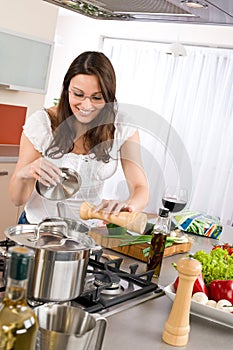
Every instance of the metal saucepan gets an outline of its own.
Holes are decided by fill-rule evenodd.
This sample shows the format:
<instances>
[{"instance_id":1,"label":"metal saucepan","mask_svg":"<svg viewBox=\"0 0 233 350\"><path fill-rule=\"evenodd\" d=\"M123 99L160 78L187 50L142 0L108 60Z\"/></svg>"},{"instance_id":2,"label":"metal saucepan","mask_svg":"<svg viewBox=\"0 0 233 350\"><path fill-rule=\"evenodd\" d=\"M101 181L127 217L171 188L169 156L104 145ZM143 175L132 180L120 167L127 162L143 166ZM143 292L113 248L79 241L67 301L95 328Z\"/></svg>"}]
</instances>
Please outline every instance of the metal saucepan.
<instances>
[{"instance_id":1,"label":"metal saucepan","mask_svg":"<svg viewBox=\"0 0 233 350\"><path fill-rule=\"evenodd\" d=\"M41 350L75 350L79 349L85 350L90 349L101 350L105 334L107 323L107 319L97 314L91 314L79 308L66 305L49 304L45 305L37 307L34 310L38 318L39 324L39 329L36 349Z\"/></svg>"},{"instance_id":2,"label":"metal saucepan","mask_svg":"<svg viewBox=\"0 0 233 350\"><path fill-rule=\"evenodd\" d=\"M80 176L75 170L67 168L60 168L62 172L62 175L58 184L54 186L46 186L41 183L42 182L37 181L35 187L38 193L43 197L49 200L64 200L69 198L73 196L79 189L81 185L81 178Z\"/></svg>"},{"instance_id":3,"label":"metal saucepan","mask_svg":"<svg viewBox=\"0 0 233 350\"><path fill-rule=\"evenodd\" d=\"M9 227L5 230L5 235L17 244L32 248L35 252L35 257L29 278L28 289L28 298L40 301L64 301L71 300L77 297L82 293L85 282L86 272L89 259L92 249L96 249L96 242L85 233L67 229L67 223L62 220L61 222L47 221L40 223L40 225L20 225Z\"/></svg>"}]
</instances>

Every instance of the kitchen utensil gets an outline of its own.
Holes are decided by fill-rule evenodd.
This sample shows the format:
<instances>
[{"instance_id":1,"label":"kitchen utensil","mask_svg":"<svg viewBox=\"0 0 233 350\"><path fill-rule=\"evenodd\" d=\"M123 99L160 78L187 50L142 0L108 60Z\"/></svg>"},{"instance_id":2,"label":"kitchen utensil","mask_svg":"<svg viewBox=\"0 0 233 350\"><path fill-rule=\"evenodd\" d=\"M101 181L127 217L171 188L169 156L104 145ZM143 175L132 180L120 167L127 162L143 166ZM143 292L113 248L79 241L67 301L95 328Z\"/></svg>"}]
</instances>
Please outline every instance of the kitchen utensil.
<instances>
[{"instance_id":1,"label":"kitchen utensil","mask_svg":"<svg viewBox=\"0 0 233 350\"><path fill-rule=\"evenodd\" d=\"M19 225L10 227L5 230L5 235L11 240L17 243L34 249L35 253L35 258L29 278L28 291L28 299L47 301L65 301L73 299L81 294L84 286L88 262L91 250L96 248L96 244L94 240L84 233L73 230L67 232L63 220L61 223L52 221L51 223L46 221L38 225Z\"/></svg>"},{"instance_id":2,"label":"kitchen utensil","mask_svg":"<svg viewBox=\"0 0 233 350\"><path fill-rule=\"evenodd\" d=\"M78 349L87 350L91 341L97 332L97 336L95 342L95 350L101 350L107 324L107 320L99 315L86 312L80 308L70 306L53 304L47 305L45 304L34 309L39 321L39 331L37 345L37 350L48 350L46 349L55 350L76 350ZM98 322L99 327L96 326Z\"/></svg>"},{"instance_id":3,"label":"kitchen utensil","mask_svg":"<svg viewBox=\"0 0 233 350\"><path fill-rule=\"evenodd\" d=\"M177 264L177 270L179 274L179 282L177 290L176 295L170 314L167 321L166 321L164 330L162 336L163 341L170 345L177 346L185 346L188 341L190 328L189 321L190 315L189 317L190 309L192 292L194 283L197 277L201 273L202 267L200 262L192 258L181 258Z\"/></svg>"},{"instance_id":4,"label":"kitchen utensil","mask_svg":"<svg viewBox=\"0 0 233 350\"><path fill-rule=\"evenodd\" d=\"M60 168L62 172L62 175L58 184L54 186L46 186L37 180L36 185L36 189L39 194L43 197L49 200L54 200L54 201L67 199L73 196L79 189L81 185L81 178L80 176L75 170L67 168Z\"/></svg>"},{"instance_id":5,"label":"kitchen utensil","mask_svg":"<svg viewBox=\"0 0 233 350\"><path fill-rule=\"evenodd\" d=\"M128 230L140 233L143 233L145 229L147 221L147 215L143 213L135 212L121 212L117 215L110 214L110 215L106 217L102 211L94 212L94 208L96 208L91 203L85 202L81 204L80 211L80 215L81 219L87 220L88 219L100 219L105 221L106 222L115 224L121 226L126 227Z\"/></svg>"}]
</instances>

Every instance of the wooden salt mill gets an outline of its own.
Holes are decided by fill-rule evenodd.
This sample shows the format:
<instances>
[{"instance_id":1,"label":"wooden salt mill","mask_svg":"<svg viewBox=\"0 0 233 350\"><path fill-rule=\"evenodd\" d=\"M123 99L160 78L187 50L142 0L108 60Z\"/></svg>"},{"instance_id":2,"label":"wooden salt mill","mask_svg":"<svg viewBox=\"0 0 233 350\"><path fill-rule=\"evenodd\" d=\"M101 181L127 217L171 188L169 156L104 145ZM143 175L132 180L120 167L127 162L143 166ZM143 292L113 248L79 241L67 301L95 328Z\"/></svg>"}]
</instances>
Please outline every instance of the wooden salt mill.
<instances>
[{"instance_id":1,"label":"wooden salt mill","mask_svg":"<svg viewBox=\"0 0 233 350\"><path fill-rule=\"evenodd\" d=\"M103 211L94 212L94 208L96 208L91 203L85 202L81 204L80 211L80 218L84 220L91 219L99 219L109 223L112 223L119 226L126 227L128 230L140 233L143 233L145 229L147 222L147 215L143 213L137 212L129 212L123 211L118 214L119 215L110 214L110 215L106 217Z\"/></svg>"},{"instance_id":2,"label":"wooden salt mill","mask_svg":"<svg viewBox=\"0 0 233 350\"><path fill-rule=\"evenodd\" d=\"M192 258L181 258L177 264L177 269L179 276L179 282L172 308L168 319L165 325L164 331L162 337L163 341L170 345L177 346L185 346L188 341L190 328L189 321L189 317L191 301L193 286L197 276L201 273L202 267L200 262Z\"/></svg>"}]
</instances>

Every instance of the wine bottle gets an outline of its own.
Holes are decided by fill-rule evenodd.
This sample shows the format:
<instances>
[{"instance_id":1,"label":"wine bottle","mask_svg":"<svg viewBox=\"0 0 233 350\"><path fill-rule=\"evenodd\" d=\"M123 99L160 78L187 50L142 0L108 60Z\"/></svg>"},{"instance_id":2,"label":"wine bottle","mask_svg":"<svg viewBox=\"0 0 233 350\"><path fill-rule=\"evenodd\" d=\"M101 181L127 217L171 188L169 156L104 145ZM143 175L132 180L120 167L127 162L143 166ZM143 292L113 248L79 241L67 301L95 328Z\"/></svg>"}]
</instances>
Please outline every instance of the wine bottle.
<instances>
[{"instance_id":1,"label":"wine bottle","mask_svg":"<svg viewBox=\"0 0 233 350\"><path fill-rule=\"evenodd\" d=\"M8 268L8 273L5 296L0 307L0 350L8 350L12 349L17 350L34 350L36 347L36 340L38 329L38 320L32 309L28 306L26 297L28 276L31 258L33 257L33 251L25 247L16 246L9 249L10 256Z\"/></svg>"}]
</instances>

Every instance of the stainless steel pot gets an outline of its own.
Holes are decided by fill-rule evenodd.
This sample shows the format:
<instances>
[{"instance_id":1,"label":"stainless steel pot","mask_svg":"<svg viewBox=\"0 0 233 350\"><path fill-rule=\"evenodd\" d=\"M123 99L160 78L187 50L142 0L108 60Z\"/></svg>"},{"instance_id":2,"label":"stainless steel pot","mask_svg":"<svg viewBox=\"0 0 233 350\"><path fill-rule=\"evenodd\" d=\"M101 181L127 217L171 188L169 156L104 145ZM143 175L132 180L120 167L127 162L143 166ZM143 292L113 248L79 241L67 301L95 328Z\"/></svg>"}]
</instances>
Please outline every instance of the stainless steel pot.
<instances>
[{"instance_id":1,"label":"stainless steel pot","mask_svg":"<svg viewBox=\"0 0 233 350\"><path fill-rule=\"evenodd\" d=\"M40 301L64 301L71 300L77 297L82 293L85 281L87 267L91 250L96 247L95 241L90 237L87 234L72 230L67 230L67 224L65 221L57 222L52 221L48 222L44 221L39 225L19 225L10 227L5 230L5 235L11 240L17 243L34 249L35 253L35 257L29 278L28 291L28 298Z\"/></svg>"},{"instance_id":2,"label":"stainless steel pot","mask_svg":"<svg viewBox=\"0 0 233 350\"><path fill-rule=\"evenodd\" d=\"M97 314L90 314L79 308L65 305L47 304L36 308L34 310L38 318L39 324L39 330L37 340L37 345L36 349L41 350L75 350L79 349L86 350L92 348L96 350L101 350L107 324L107 320L103 317Z\"/></svg>"}]
</instances>

